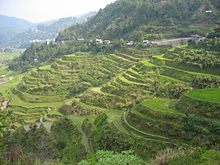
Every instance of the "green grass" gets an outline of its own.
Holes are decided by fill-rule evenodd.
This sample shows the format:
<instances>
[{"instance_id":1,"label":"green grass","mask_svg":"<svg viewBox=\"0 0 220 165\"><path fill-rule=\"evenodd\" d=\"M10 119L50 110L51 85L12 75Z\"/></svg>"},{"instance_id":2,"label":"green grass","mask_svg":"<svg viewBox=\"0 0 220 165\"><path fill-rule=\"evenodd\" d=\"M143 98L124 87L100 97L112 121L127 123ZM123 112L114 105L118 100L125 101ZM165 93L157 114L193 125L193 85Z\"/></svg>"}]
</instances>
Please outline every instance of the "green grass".
<instances>
[{"instance_id":1,"label":"green grass","mask_svg":"<svg viewBox=\"0 0 220 165\"><path fill-rule=\"evenodd\" d=\"M185 82L175 78L163 75L158 74L158 76L160 79L161 80L174 82L179 83L187 83Z\"/></svg>"},{"instance_id":2,"label":"green grass","mask_svg":"<svg viewBox=\"0 0 220 165\"><path fill-rule=\"evenodd\" d=\"M39 107L58 107L62 105L64 103L60 102L56 102L42 103L29 103L22 100L21 99L20 97L12 93L12 89L16 87L20 82L21 81L23 76L21 75L17 75L19 76L16 76L10 81L6 83L1 85L0 88L0 92L3 96L5 99L10 100L10 105L16 106L20 106L28 108Z\"/></svg>"},{"instance_id":3,"label":"green grass","mask_svg":"<svg viewBox=\"0 0 220 165\"><path fill-rule=\"evenodd\" d=\"M122 81L130 85L135 85L146 86L146 84L142 83L140 83L132 81L127 80L126 78L121 75L120 76L119 74L117 78Z\"/></svg>"},{"instance_id":4,"label":"green grass","mask_svg":"<svg viewBox=\"0 0 220 165\"><path fill-rule=\"evenodd\" d=\"M28 98L36 99L37 98L40 100L55 99L61 99L65 96L61 95L54 95L50 96L42 95L33 95L28 93L22 92L25 97Z\"/></svg>"},{"instance_id":5,"label":"green grass","mask_svg":"<svg viewBox=\"0 0 220 165\"><path fill-rule=\"evenodd\" d=\"M144 60L140 62L142 63L146 66L150 67L154 67L157 66L153 64L146 60Z\"/></svg>"},{"instance_id":6,"label":"green grass","mask_svg":"<svg viewBox=\"0 0 220 165\"><path fill-rule=\"evenodd\" d=\"M155 56L152 57L160 60L172 61L174 60L169 59L164 57L164 54L159 55Z\"/></svg>"},{"instance_id":7,"label":"green grass","mask_svg":"<svg viewBox=\"0 0 220 165\"><path fill-rule=\"evenodd\" d=\"M68 119L72 120L73 123L77 126L81 126L83 122L86 117L82 116L68 115Z\"/></svg>"},{"instance_id":8,"label":"green grass","mask_svg":"<svg viewBox=\"0 0 220 165\"><path fill-rule=\"evenodd\" d=\"M150 108L151 109L155 111L158 111L163 113L167 113L182 114L178 112L174 109L169 107L171 106L170 105L174 104L176 101L177 100L163 99L155 98L157 99L147 99L142 102L143 105Z\"/></svg>"},{"instance_id":9,"label":"green grass","mask_svg":"<svg viewBox=\"0 0 220 165\"><path fill-rule=\"evenodd\" d=\"M124 61L131 62L133 62L128 59L120 56L119 56L115 54L111 54L111 56L113 56Z\"/></svg>"},{"instance_id":10,"label":"green grass","mask_svg":"<svg viewBox=\"0 0 220 165\"><path fill-rule=\"evenodd\" d=\"M51 67L51 65L45 65L38 68L43 71L53 70Z\"/></svg>"},{"instance_id":11,"label":"green grass","mask_svg":"<svg viewBox=\"0 0 220 165\"><path fill-rule=\"evenodd\" d=\"M123 111L119 110L112 110L104 112L108 115L108 118L109 122L112 122L116 120L120 119L123 114Z\"/></svg>"},{"instance_id":12,"label":"green grass","mask_svg":"<svg viewBox=\"0 0 220 165\"><path fill-rule=\"evenodd\" d=\"M163 67L165 68L172 69L172 70L181 72L186 73L193 75L207 76L209 76L220 77L215 75L205 73L197 72L189 71L185 70L172 67L168 66Z\"/></svg>"},{"instance_id":13,"label":"green grass","mask_svg":"<svg viewBox=\"0 0 220 165\"><path fill-rule=\"evenodd\" d=\"M73 54L68 54L70 55L64 55L67 57L75 57L77 55Z\"/></svg>"},{"instance_id":14,"label":"green grass","mask_svg":"<svg viewBox=\"0 0 220 165\"><path fill-rule=\"evenodd\" d=\"M198 90L193 90L188 93L187 92L187 96L197 99L204 101L206 101L215 103L219 103L220 105L220 88L214 88L210 89L206 89Z\"/></svg>"},{"instance_id":15,"label":"green grass","mask_svg":"<svg viewBox=\"0 0 220 165\"><path fill-rule=\"evenodd\" d=\"M4 96L2 97L9 98L10 96L10 95L9 91L13 88L17 86L20 82L22 78L22 76L20 75L15 76L11 81L10 81L4 84L0 85L0 93Z\"/></svg>"},{"instance_id":16,"label":"green grass","mask_svg":"<svg viewBox=\"0 0 220 165\"><path fill-rule=\"evenodd\" d=\"M15 95L11 92L10 93L11 98L10 96L10 98L11 102L10 100L10 105L17 106L26 107L24 108L29 108L44 107L58 107L62 106L63 103L61 102L56 102L40 103L32 103L26 102L22 100L21 99L19 96Z\"/></svg>"},{"instance_id":17,"label":"green grass","mask_svg":"<svg viewBox=\"0 0 220 165\"><path fill-rule=\"evenodd\" d=\"M5 75L9 72L8 69L0 69L0 75Z\"/></svg>"},{"instance_id":18,"label":"green grass","mask_svg":"<svg viewBox=\"0 0 220 165\"><path fill-rule=\"evenodd\" d=\"M82 116L70 115L69 114L67 118L71 120L72 120L72 121L76 126L81 127L83 123L83 122L86 118L90 120L90 121L94 121L94 120L96 117L96 115L92 115Z\"/></svg>"},{"instance_id":19,"label":"green grass","mask_svg":"<svg viewBox=\"0 0 220 165\"><path fill-rule=\"evenodd\" d=\"M10 60L15 58L19 56L21 54L19 53L0 53L0 60Z\"/></svg>"}]
</instances>

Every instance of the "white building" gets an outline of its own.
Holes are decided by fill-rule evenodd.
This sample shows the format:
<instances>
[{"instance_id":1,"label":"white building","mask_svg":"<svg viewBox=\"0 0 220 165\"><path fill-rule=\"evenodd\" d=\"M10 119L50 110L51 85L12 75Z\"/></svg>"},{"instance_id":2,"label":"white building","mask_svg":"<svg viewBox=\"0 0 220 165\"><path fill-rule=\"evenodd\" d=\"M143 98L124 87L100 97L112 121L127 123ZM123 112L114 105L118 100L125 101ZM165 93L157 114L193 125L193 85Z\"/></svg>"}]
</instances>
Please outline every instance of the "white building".
<instances>
[{"instance_id":1,"label":"white building","mask_svg":"<svg viewBox=\"0 0 220 165\"><path fill-rule=\"evenodd\" d=\"M109 45L111 44L111 41L109 40L104 40L104 44Z\"/></svg>"},{"instance_id":2,"label":"white building","mask_svg":"<svg viewBox=\"0 0 220 165\"><path fill-rule=\"evenodd\" d=\"M80 41L84 41L84 38L79 38L76 40Z\"/></svg>"},{"instance_id":3,"label":"white building","mask_svg":"<svg viewBox=\"0 0 220 165\"><path fill-rule=\"evenodd\" d=\"M128 43L127 41L127 46L131 46L135 44L134 43L133 41L129 41Z\"/></svg>"},{"instance_id":4,"label":"white building","mask_svg":"<svg viewBox=\"0 0 220 165\"><path fill-rule=\"evenodd\" d=\"M213 11L211 10L206 10L206 13L213 13Z\"/></svg>"},{"instance_id":5,"label":"white building","mask_svg":"<svg viewBox=\"0 0 220 165\"><path fill-rule=\"evenodd\" d=\"M103 44L103 40L101 39L96 39L96 43L99 44Z\"/></svg>"},{"instance_id":6,"label":"white building","mask_svg":"<svg viewBox=\"0 0 220 165\"><path fill-rule=\"evenodd\" d=\"M144 46L148 46L150 43L150 41L148 40L143 40L143 44Z\"/></svg>"},{"instance_id":7,"label":"white building","mask_svg":"<svg viewBox=\"0 0 220 165\"><path fill-rule=\"evenodd\" d=\"M199 41L203 41L207 38L205 37L203 37L197 34L193 35L191 35L191 39L194 41L199 42Z\"/></svg>"}]
</instances>

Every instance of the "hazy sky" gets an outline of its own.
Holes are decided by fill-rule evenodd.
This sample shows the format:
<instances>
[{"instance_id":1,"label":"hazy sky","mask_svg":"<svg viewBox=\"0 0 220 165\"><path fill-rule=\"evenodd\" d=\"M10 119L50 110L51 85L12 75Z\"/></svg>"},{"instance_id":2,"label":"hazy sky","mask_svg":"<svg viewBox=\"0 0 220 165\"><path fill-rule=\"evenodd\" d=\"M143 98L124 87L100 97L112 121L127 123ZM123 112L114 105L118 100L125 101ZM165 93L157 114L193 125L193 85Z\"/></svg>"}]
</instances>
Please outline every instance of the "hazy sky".
<instances>
[{"instance_id":1,"label":"hazy sky","mask_svg":"<svg viewBox=\"0 0 220 165\"><path fill-rule=\"evenodd\" d=\"M112 2L117 1L115 0L0 0L0 15L4 15L13 16L20 18L24 18L32 22L41 22L64 17L73 16L84 14L90 11L96 11L104 7Z\"/></svg>"}]
</instances>

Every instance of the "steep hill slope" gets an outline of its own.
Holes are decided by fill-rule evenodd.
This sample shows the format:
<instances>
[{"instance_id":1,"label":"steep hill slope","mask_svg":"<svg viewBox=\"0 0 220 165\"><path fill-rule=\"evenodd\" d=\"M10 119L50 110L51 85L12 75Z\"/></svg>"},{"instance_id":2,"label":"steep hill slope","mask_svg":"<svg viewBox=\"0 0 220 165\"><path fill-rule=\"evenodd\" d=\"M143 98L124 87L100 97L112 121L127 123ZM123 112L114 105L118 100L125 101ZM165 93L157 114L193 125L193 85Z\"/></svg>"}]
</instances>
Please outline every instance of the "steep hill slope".
<instances>
[{"instance_id":1,"label":"steep hill slope","mask_svg":"<svg viewBox=\"0 0 220 165\"><path fill-rule=\"evenodd\" d=\"M188 0L184 1L180 0L119 0L114 3L109 5L104 9L99 11L99 13L92 19L86 23L82 25L73 26L60 34L57 39L58 41L65 40L74 40L79 37L90 38L99 37L109 39L113 39L122 37L127 39L138 40L145 38L159 38L167 36L173 36L179 32L184 33L181 35L185 35L186 31L190 25L195 24L211 24L216 23L219 19L219 9L218 4L216 0L200 0L194 1ZM188 33L198 32L202 31L201 26L195 27L191 27ZM162 34L167 34L165 36Z\"/></svg>"}]
</instances>

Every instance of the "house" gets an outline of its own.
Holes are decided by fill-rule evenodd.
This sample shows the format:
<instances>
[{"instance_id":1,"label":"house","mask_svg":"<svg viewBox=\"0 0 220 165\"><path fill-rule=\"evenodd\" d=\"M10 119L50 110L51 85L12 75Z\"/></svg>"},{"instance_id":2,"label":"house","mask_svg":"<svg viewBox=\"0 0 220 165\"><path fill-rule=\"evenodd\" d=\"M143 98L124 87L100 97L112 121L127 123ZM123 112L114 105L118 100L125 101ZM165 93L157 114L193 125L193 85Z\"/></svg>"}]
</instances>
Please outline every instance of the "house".
<instances>
[{"instance_id":1,"label":"house","mask_svg":"<svg viewBox=\"0 0 220 165\"><path fill-rule=\"evenodd\" d=\"M211 10L207 10L204 12L209 13L213 13L213 11Z\"/></svg>"},{"instance_id":2,"label":"house","mask_svg":"<svg viewBox=\"0 0 220 165\"><path fill-rule=\"evenodd\" d=\"M46 43L48 46L51 42L55 42L55 39L46 39Z\"/></svg>"},{"instance_id":3,"label":"house","mask_svg":"<svg viewBox=\"0 0 220 165\"><path fill-rule=\"evenodd\" d=\"M129 41L128 43L127 41L127 46L131 46L135 43L133 41Z\"/></svg>"},{"instance_id":4,"label":"house","mask_svg":"<svg viewBox=\"0 0 220 165\"><path fill-rule=\"evenodd\" d=\"M148 46L150 43L150 41L145 39L144 41L143 39L143 44L144 46Z\"/></svg>"},{"instance_id":5,"label":"house","mask_svg":"<svg viewBox=\"0 0 220 165\"><path fill-rule=\"evenodd\" d=\"M34 58L34 62L38 62L38 59L36 58Z\"/></svg>"},{"instance_id":6,"label":"house","mask_svg":"<svg viewBox=\"0 0 220 165\"><path fill-rule=\"evenodd\" d=\"M110 45L111 43L111 41L109 40L104 40L104 44L106 45Z\"/></svg>"},{"instance_id":7,"label":"house","mask_svg":"<svg viewBox=\"0 0 220 165\"><path fill-rule=\"evenodd\" d=\"M193 35L191 35L191 40L197 42L198 42L202 41L206 39L206 37L203 37L197 34Z\"/></svg>"},{"instance_id":8,"label":"house","mask_svg":"<svg viewBox=\"0 0 220 165\"><path fill-rule=\"evenodd\" d=\"M84 41L84 38L79 38L76 40L80 41Z\"/></svg>"},{"instance_id":9,"label":"house","mask_svg":"<svg viewBox=\"0 0 220 165\"><path fill-rule=\"evenodd\" d=\"M43 43L43 40L39 40L38 39L34 40L31 40L30 43Z\"/></svg>"},{"instance_id":10,"label":"house","mask_svg":"<svg viewBox=\"0 0 220 165\"><path fill-rule=\"evenodd\" d=\"M103 44L103 40L101 39L96 39L96 44Z\"/></svg>"}]
</instances>

